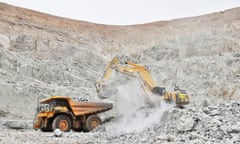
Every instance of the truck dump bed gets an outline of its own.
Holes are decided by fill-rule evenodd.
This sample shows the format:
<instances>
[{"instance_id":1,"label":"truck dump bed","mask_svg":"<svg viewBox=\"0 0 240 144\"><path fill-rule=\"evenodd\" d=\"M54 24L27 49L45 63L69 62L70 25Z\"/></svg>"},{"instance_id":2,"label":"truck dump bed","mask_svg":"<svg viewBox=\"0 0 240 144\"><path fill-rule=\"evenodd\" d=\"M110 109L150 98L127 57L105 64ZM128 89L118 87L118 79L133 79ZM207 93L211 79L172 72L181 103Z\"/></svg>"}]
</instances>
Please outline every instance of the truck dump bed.
<instances>
[{"instance_id":1,"label":"truck dump bed","mask_svg":"<svg viewBox=\"0 0 240 144\"><path fill-rule=\"evenodd\" d=\"M113 108L113 104L111 103L107 103L89 102L82 102L74 101L72 98L64 96L52 96L46 99L44 99L40 102L43 103L48 104L54 101L58 101L59 104L61 103L61 105L55 105L56 106L64 106L64 105L69 107L75 116L87 115L91 114L95 114L107 111ZM68 103L63 103L66 102Z\"/></svg>"},{"instance_id":2,"label":"truck dump bed","mask_svg":"<svg viewBox=\"0 0 240 144\"><path fill-rule=\"evenodd\" d=\"M87 102L79 102L69 101L69 104L74 114L74 115L78 116L83 115L95 114L107 111L111 109L112 109L113 105L114 104L108 103L103 103Z\"/></svg>"}]
</instances>

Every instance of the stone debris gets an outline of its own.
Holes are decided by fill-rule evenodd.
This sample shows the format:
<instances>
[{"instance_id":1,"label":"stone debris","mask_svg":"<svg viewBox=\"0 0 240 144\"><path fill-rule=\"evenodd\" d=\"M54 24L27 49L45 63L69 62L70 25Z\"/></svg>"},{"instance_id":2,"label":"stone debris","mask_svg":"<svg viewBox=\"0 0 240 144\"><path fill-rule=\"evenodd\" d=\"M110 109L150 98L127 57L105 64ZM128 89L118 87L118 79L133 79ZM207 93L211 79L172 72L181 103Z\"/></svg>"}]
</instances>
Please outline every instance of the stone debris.
<instances>
[{"instance_id":1,"label":"stone debris","mask_svg":"<svg viewBox=\"0 0 240 144\"><path fill-rule=\"evenodd\" d=\"M54 136L62 135L56 139L51 137L52 133L45 133L38 131L34 131L30 129L23 131L7 129L3 129L0 134L0 138L3 143L7 141L14 143L21 142L25 142L30 144L38 141L42 143L57 143L61 142L68 143L101 143L105 144L126 143L134 143L132 144L145 143L147 144L152 143L174 143L185 144L183 143L196 144L206 143L215 144L217 143L222 144L228 143L232 144L236 144L240 142L240 126L239 122L240 116L237 114L240 113L240 102L236 101L226 101L217 105L211 106L206 107L208 108L201 108L187 107L183 109L173 108L170 110L165 112L161 118L158 123L140 132L127 132L119 133L114 130L110 130L111 123L116 122L112 120L107 123L105 123L91 132L86 133L82 132L67 132L63 134L61 131L54 131ZM212 111L218 111L218 115L212 115ZM35 138L30 138L35 136L37 135L39 136ZM26 136L29 139L25 139ZM16 141L12 140L16 138ZM235 109L233 112L233 108Z\"/></svg>"},{"instance_id":2,"label":"stone debris","mask_svg":"<svg viewBox=\"0 0 240 144\"><path fill-rule=\"evenodd\" d=\"M182 110L177 109L173 109L172 111L166 113L163 118L162 124L159 128L161 133L162 132L169 134L173 134L177 138L183 137L184 141L188 143L192 142L193 139L201 139L206 142L217 143L224 143L225 139L233 143L237 141L234 137L235 134L239 133L239 121L240 117L238 114L240 111L240 102L236 101L227 101L223 102L216 106L210 106L206 108L198 108L198 109L190 107ZM183 118L187 124L190 120L188 131L183 131L187 129L180 129L180 126L183 122ZM219 115L214 115L217 113Z\"/></svg>"},{"instance_id":3,"label":"stone debris","mask_svg":"<svg viewBox=\"0 0 240 144\"><path fill-rule=\"evenodd\" d=\"M54 136L57 137L62 137L63 135L63 131L62 131L59 129L55 129L54 132Z\"/></svg>"}]
</instances>

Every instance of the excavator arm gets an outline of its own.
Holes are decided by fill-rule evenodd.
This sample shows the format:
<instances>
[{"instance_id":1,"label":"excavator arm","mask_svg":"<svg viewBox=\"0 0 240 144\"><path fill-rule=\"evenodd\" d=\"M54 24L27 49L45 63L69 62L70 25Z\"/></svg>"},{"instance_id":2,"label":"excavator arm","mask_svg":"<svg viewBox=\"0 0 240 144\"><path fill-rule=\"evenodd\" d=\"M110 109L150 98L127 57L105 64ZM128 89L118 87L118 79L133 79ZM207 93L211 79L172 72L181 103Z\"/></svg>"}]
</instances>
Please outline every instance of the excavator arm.
<instances>
[{"instance_id":1,"label":"excavator arm","mask_svg":"<svg viewBox=\"0 0 240 144\"><path fill-rule=\"evenodd\" d=\"M105 81L108 80L112 72L114 65L115 67L118 63L118 59L116 55L112 60L106 67L104 71L103 78L102 76L101 80L97 81L97 83L100 83Z\"/></svg>"},{"instance_id":2,"label":"excavator arm","mask_svg":"<svg viewBox=\"0 0 240 144\"><path fill-rule=\"evenodd\" d=\"M113 70L128 75L132 77L136 77L136 78L140 76L140 78L144 83L144 89L148 91L150 91L155 94L157 94L161 96L165 94L165 88L161 87L156 87L153 79L150 74L150 73L147 68L141 65L128 61L127 61L123 63L119 63L119 59L116 55L112 60L106 67L104 71L103 77L95 83L95 86L98 94L100 98L105 98L108 96L102 96L100 92L104 90L104 86L103 83L109 79L111 75ZM109 91L108 95L110 93ZM137 74L139 75L136 75Z\"/></svg>"},{"instance_id":3,"label":"excavator arm","mask_svg":"<svg viewBox=\"0 0 240 144\"><path fill-rule=\"evenodd\" d=\"M145 67L144 66L127 61L127 62L124 63L128 65L129 66L125 66L117 67L116 71L124 73L134 77L136 77L140 76L140 78L144 83L144 90L146 91L150 91L154 94L156 94L160 96L163 96L165 93L165 88L163 87L158 87L156 86L154 81L151 75L150 74L149 70ZM137 76L135 75L136 73L138 74Z\"/></svg>"},{"instance_id":4,"label":"excavator arm","mask_svg":"<svg viewBox=\"0 0 240 144\"><path fill-rule=\"evenodd\" d=\"M152 89L155 85L155 83L152 78L149 72L146 67L140 65L127 61L126 64L130 66L120 67L117 68L119 69L115 69L118 71L130 73L132 74L137 72L141 77L142 80L147 84L150 89Z\"/></svg>"},{"instance_id":5,"label":"excavator arm","mask_svg":"<svg viewBox=\"0 0 240 144\"><path fill-rule=\"evenodd\" d=\"M97 93L100 98L105 98L101 96L100 97L100 93L103 88L103 83L110 78L112 72L114 68L118 63L118 59L116 55L112 60L106 67L104 71L103 77L99 80L96 82L95 81L95 85L97 92Z\"/></svg>"}]
</instances>

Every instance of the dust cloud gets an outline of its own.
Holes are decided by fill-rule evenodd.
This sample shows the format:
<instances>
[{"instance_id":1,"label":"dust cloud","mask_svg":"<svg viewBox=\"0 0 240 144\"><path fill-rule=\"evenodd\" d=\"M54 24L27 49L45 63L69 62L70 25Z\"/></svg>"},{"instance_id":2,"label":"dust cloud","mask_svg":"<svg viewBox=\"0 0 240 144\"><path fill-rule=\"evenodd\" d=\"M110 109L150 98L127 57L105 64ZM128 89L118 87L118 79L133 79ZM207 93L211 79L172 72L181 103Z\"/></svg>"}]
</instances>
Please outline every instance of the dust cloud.
<instances>
[{"instance_id":1,"label":"dust cloud","mask_svg":"<svg viewBox=\"0 0 240 144\"><path fill-rule=\"evenodd\" d=\"M146 93L142 87L141 83L138 79L133 81L128 82L124 85L122 85L118 86L118 93L115 97L115 109L118 117L112 124L107 127L107 131L111 131L117 134L122 133L128 133L141 132L147 129L151 128L155 125L159 125L161 121L161 117L165 111L171 109L173 106L164 102L159 96L156 96L151 94Z\"/></svg>"}]
</instances>

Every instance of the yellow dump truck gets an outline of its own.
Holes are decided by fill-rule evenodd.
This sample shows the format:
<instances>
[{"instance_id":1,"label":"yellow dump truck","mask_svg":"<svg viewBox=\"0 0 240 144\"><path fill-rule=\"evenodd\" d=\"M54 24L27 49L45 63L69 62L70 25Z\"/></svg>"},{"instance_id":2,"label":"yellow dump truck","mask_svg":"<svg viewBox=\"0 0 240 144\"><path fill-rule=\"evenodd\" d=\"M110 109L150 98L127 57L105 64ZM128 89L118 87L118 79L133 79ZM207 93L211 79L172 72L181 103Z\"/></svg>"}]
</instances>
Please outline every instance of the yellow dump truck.
<instances>
[{"instance_id":1,"label":"yellow dump truck","mask_svg":"<svg viewBox=\"0 0 240 144\"><path fill-rule=\"evenodd\" d=\"M76 131L90 131L96 127L101 124L101 120L99 116L96 115L98 114L112 109L113 105L114 104L108 103L100 103L76 101L73 99L69 97L63 96L51 96L51 97L41 100L39 105L38 108L36 116L34 120L34 126L33 124L34 129L40 129L43 131L51 131L55 129L59 129L66 132L72 129Z\"/></svg>"}]
</instances>

